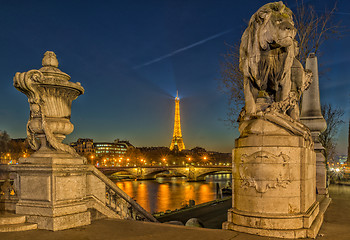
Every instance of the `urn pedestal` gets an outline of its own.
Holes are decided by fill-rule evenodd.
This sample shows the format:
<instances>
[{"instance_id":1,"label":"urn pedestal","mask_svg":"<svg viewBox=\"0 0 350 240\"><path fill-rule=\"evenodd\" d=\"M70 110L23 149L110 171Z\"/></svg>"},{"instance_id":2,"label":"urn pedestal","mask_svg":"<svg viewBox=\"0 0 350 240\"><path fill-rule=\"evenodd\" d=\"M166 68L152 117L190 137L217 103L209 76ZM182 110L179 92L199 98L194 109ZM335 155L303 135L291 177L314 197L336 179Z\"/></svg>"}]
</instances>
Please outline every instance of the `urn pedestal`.
<instances>
[{"instance_id":1,"label":"urn pedestal","mask_svg":"<svg viewBox=\"0 0 350 240\"><path fill-rule=\"evenodd\" d=\"M323 215L319 213L319 204L316 200L316 156L313 150L312 143L301 136L295 136L267 121L257 119L251 121L245 131L235 142L235 147L233 151L233 190L232 207L228 212L228 221L223 224L223 228L253 234L272 237L289 238L297 238L316 237L323 220Z\"/></svg>"},{"instance_id":2,"label":"urn pedestal","mask_svg":"<svg viewBox=\"0 0 350 240\"><path fill-rule=\"evenodd\" d=\"M38 223L38 229L44 229L53 231L66 229L90 224L90 213L87 208L85 200L86 194L86 178L87 165L83 164L82 160L63 152L46 151L29 158L21 159L17 167L19 190L19 200L16 206L16 214L26 215L28 222Z\"/></svg>"},{"instance_id":3,"label":"urn pedestal","mask_svg":"<svg viewBox=\"0 0 350 240\"><path fill-rule=\"evenodd\" d=\"M55 231L90 224L90 213L87 208L86 199L87 186L86 180L87 169L86 160L78 155L74 149L61 142L65 137L73 131L74 127L70 121L72 101L85 92L84 88L78 83L69 82L70 76L58 69L58 62L56 56L53 52L47 51L44 56L42 63L43 67L38 70L31 70L27 72L17 73L14 78L14 86L20 91L27 95L30 108L30 117L27 124L27 139L30 145L36 152L28 158L21 158L17 167L18 184L18 196L19 200L16 206L16 213L26 216L28 222L38 223L38 229L45 229Z\"/></svg>"}]
</instances>

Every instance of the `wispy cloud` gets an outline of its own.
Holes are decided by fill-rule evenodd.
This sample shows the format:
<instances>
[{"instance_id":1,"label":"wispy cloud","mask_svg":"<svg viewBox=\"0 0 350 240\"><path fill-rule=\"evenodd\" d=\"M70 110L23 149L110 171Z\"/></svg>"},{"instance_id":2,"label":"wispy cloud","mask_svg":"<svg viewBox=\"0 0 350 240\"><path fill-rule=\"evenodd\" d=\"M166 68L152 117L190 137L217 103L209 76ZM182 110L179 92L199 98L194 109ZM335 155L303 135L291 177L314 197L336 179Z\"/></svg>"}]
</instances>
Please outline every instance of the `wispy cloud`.
<instances>
[{"instance_id":1,"label":"wispy cloud","mask_svg":"<svg viewBox=\"0 0 350 240\"><path fill-rule=\"evenodd\" d=\"M194 43L184 47L176 50L170 53L154 59L145 63L135 66L132 68L136 69L153 64L154 63L161 61L174 55L187 50L194 47L205 43L211 40L219 37L228 33L232 31L234 29L231 29L224 31L211 36Z\"/></svg>"}]
</instances>

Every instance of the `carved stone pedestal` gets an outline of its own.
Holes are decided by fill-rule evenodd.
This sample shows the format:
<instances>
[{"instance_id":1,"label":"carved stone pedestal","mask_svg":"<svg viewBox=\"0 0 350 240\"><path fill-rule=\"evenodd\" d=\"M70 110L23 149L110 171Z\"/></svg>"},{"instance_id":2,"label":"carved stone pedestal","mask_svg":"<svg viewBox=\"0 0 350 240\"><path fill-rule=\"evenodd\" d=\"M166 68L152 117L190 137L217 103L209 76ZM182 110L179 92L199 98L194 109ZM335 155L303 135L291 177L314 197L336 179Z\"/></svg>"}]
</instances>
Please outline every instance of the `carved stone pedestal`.
<instances>
[{"instance_id":1,"label":"carved stone pedestal","mask_svg":"<svg viewBox=\"0 0 350 240\"><path fill-rule=\"evenodd\" d=\"M26 215L28 222L38 223L38 229L43 229L56 231L90 224L90 212L88 212L85 200L86 196L86 179L87 165L83 165L83 159L74 157L67 153L49 150L43 151L39 150L29 158L21 158L17 168L19 187L19 200L16 206L16 213Z\"/></svg>"},{"instance_id":2,"label":"carved stone pedestal","mask_svg":"<svg viewBox=\"0 0 350 240\"><path fill-rule=\"evenodd\" d=\"M265 236L285 238L295 238L316 237L323 220L323 215L319 213L319 204L316 200L316 165L315 154L313 150L312 143L301 136L292 135L270 122L258 119L250 122L241 136L236 140L233 152L233 206L228 213L228 221L223 224L223 228L243 232Z\"/></svg>"}]
</instances>

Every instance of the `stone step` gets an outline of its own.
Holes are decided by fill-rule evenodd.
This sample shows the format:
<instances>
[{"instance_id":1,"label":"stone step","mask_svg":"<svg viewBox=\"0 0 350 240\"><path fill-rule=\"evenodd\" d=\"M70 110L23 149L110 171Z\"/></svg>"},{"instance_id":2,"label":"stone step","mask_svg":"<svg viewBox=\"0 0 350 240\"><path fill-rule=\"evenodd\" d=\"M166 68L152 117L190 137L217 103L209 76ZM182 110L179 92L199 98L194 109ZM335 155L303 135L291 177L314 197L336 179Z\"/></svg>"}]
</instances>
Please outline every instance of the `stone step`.
<instances>
[{"instance_id":1,"label":"stone step","mask_svg":"<svg viewBox=\"0 0 350 240\"><path fill-rule=\"evenodd\" d=\"M37 224L33 223L22 223L18 224L10 224L0 225L0 232L15 232L19 231L36 230L37 228Z\"/></svg>"},{"instance_id":2,"label":"stone step","mask_svg":"<svg viewBox=\"0 0 350 240\"><path fill-rule=\"evenodd\" d=\"M5 212L1 212L0 215L0 225L5 225L16 224L25 223L26 219L25 216L13 214L14 213Z\"/></svg>"}]
</instances>

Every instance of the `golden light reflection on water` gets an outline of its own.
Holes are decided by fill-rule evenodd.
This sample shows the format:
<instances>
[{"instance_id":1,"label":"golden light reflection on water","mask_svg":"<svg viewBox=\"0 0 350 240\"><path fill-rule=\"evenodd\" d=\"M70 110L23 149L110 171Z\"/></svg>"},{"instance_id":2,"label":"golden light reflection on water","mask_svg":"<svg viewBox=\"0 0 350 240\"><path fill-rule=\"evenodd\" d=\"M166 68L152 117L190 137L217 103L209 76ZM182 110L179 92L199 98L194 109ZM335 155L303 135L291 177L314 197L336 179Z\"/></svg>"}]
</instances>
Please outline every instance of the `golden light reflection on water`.
<instances>
[{"instance_id":1,"label":"golden light reflection on water","mask_svg":"<svg viewBox=\"0 0 350 240\"><path fill-rule=\"evenodd\" d=\"M129 181L123 181L121 182L117 182L116 185L128 195L131 197L134 197L133 191L133 187L131 182Z\"/></svg>"},{"instance_id":2,"label":"golden light reflection on water","mask_svg":"<svg viewBox=\"0 0 350 240\"><path fill-rule=\"evenodd\" d=\"M222 176L212 176L205 182L187 182L185 178L159 178L155 181L122 181L116 182L117 186L131 197L135 199L141 206L152 213L157 212L176 209L182 207L183 203L187 202L192 199L195 200L195 204L198 204L210 201L215 200L216 196L216 185L219 184L221 188L226 185L227 181L230 181L232 175L222 174Z\"/></svg>"},{"instance_id":3,"label":"golden light reflection on water","mask_svg":"<svg viewBox=\"0 0 350 240\"><path fill-rule=\"evenodd\" d=\"M185 190L184 194L185 198L184 200L188 201L192 199L194 199L194 186L189 184L186 184L185 189Z\"/></svg>"},{"instance_id":4,"label":"golden light reflection on water","mask_svg":"<svg viewBox=\"0 0 350 240\"><path fill-rule=\"evenodd\" d=\"M169 208L170 193L170 189L168 184L163 183L159 185L159 189L157 197L158 203L158 211L164 211L171 208Z\"/></svg>"},{"instance_id":5,"label":"golden light reflection on water","mask_svg":"<svg viewBox=\"0 0 350 240\"><path fill-rule=\"evenodd\" d=\"M135 198L138 203L145 209L148 211L150 211L150 204L148 190L147 185L144 183L140 182L138 185L137 190L137 194Z\"/></svg>"},{"instance_id":6,"label":"golden light reflection on water","mask_svg":"<svg viewBox=\"0 0 350 240\"><path fill-rule=\"evenodd\" d=\"M198 198L198 203L202 203L211 201L212 199L213 201L212 190L210 188L209 184L201 184L199 190L199 194L197 194Z\"/></svg>"}]
</instances>

